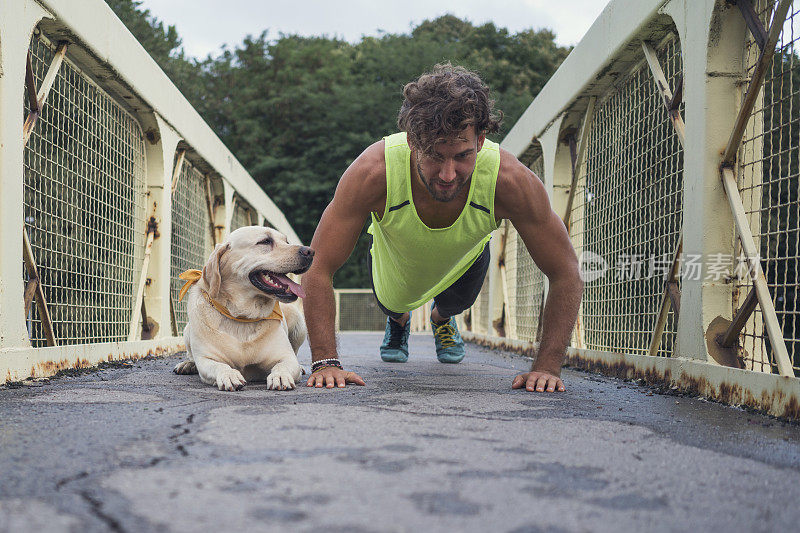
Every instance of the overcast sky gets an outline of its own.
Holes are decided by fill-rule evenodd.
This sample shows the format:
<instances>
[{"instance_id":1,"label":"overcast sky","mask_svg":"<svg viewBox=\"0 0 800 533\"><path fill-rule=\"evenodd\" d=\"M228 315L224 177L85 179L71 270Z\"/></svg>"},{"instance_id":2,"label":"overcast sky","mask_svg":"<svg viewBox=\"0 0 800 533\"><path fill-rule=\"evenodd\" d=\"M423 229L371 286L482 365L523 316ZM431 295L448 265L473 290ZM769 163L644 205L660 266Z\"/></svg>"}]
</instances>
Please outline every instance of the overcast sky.
<instances>
[{"instance_id":1,"label":"overcast sky","mask_svg":"<svg viewBox=\"0 0 800 533\"><path fill-rule=\"evenodd\" d=\"M249 34L257 35L267 29L269 37L277 38L281 32L305 35L319 35L336 36L355 43L364 35L378 35L381 30L391 33L403 33L422 21L448 13L467 19L476 24L492 21L498 26L507 28L513 33L529 28L550 28L556 33L558 45L574 45L578 42L607 4L608 0L475 0L446 1L442 0L410 0L392 1L370 0L299 0L293 1L253 0L143 0L142 5L163 22L176 25L185 50L190 56L203 57L218 50L224 44L237 45Z\"/></svg>"}]
</instances>

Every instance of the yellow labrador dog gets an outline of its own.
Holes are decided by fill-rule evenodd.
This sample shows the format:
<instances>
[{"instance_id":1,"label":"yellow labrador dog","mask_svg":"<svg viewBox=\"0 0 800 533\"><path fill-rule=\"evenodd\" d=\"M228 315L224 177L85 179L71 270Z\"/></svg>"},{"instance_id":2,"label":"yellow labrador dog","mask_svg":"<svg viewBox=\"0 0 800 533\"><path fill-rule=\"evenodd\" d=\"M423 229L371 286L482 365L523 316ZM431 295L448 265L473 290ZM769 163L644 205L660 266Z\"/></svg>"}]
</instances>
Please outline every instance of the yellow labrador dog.
<instances>
[{"instance_id":1,"label":"yellow labrador dog","mask_svg":"<svg viewBox=\"0 0 800 533\"><path fill-rule=\"evenodd\" d=\"M177 365L173 371L178 374L198 374L204 383L215 385L221 390L233 391L242 389L247 381L266 381L268 389L293 390L302 370L295 355L306 337L306 326L301 311L294 302L305 294L299 285L287 277L288 273L301 274L309 269L315 252L307 246L290 245L284 235L273 229L259 226L248 226L233 231L225 242L217 245L200 274L197 270L190 282L196 282L188 290L188 322L184 331L188 360Z\"/></svg>"}]
</instances>

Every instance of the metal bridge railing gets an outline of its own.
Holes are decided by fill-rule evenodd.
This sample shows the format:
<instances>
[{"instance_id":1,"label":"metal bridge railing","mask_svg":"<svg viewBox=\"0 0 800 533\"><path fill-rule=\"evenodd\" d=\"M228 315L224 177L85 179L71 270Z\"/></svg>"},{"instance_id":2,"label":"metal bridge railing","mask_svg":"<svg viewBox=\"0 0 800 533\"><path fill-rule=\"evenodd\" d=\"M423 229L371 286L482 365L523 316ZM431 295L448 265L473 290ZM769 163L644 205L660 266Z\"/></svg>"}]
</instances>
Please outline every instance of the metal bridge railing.
<instances>
[{"instance_id":1,"label":"metal bridge railing","mask_svg":"<svg viewBox=\"0 0 800 533\"><path fill-rule=\"evenodd\" d=\"M800 65L795 28L800 9L793 0L613 0L501 143L528 165L540 157L544 182L554 209L562 215L583 266L585 292L568 355L569 364L663 383L735 404L743 404L791 417L800 417L800 323L797 294L800 271ZM547 279L533 282L534 290L526 294L521 282L532 270L524 263L530 259L508 223L496 231L493 263L481 297L462 324L467 339L533 353L541 336L541 300L547 296Z\"/></svg>"},{"instance_id":2,"label":"metal bridge railing","mask_svg":"<svg viewBox=\"0 0 800 533\"><path fill-rule=\"evenodd\" d=\"M800 39L800 7L793 4L781 32L771 64L767 70L762 89L747 125L739 152L738 187L753 236L759 246L761 261L795 374L800 374L800 309L798 305L797 290L800 273L798 246L800 238L800 111L800 58L794 44ZM767 372L779 372L764 326L762 310L757 306L741 332L741 355L747 368ZM744 67L749 78L757 64L761 49L750 31L745 44ZM733 304L734 312L743 305L752 289L752 283L747 276L736 276ZM753 5L761 24L768 25L775 8L775 2L760 0ZM742 256L741 247L738 243L734 258Z\"/></svg>"},{"instance_id":3,"label":"metal bridge railing","mask_svg":"<svg viewBox=\"0 0 800 533\"><path fill-rule=\"evenodd\" d=\"M134 286L140 272L144 248L146 199L144 135L138 121L66 57L56 75L49 96L24 149L24 208L25 226L38 267L42 288L47 301L56 340L60 344L71 344L126 340L135 291ZM37 87L41 85L59 47L37 31L30 45L31 65ZM26 318L32 346L46 346L47 342L38 309L32 305ZM25 99L25 116L30 115L30 103Z\"/></svg>"},{"instance_id":4,"label":"metal bridge railing","mask_svg":"<svg viewBox=\"0 0 800 533\"><path fill-rule=\"evenodd\" d=\"M233 216L231 223L231 232L238 228L254 224L257 217L254 216L252 208L249 207L244 200L235 197Z\"/></svg>"},{"instance_id":5,"label":"metal bridge railing","mask_svg":"<svg viewBox=\"0 0 800 533\"><path fill-rule=\"evenodd\" d=\"M578 254L588 250L603 257L613 266L613 273L587 284L582 305L580 336L581 345L591 349L647 354L656 322L663 285L663 272L670 267L681 229L683 181L683 150L663 105L661 96L646 62L631 72L597 102L588 136L586 155L577 184L569 229ZM676 35L672 34L656 49L658 59L671 86L682 76L680 46ZM669 356L674 348L677 323L675 313L670 311L658 355Z\"/></svg>"},{"instance_id":6,"label":"metal bridge railing","mask_svg":"<svg viewBox=\"0 0 800 533\"><path fill-rule=\"evenodd\" d=\"M179 154L176 158L176 167L179 163L179 175L172 196L172 216L170 270L170 293L175 323L174 331L182 332L188 320L186 300L178 301L180 290L184 283L178 276L187 269L202 268L214 248L214 236L210 222L210 215L207 206L208 198L206 177L191 163Z\"/></svg>"},{"instance_id":7,"label":"metal bridge railing","mask_svg":"<svg viewBox=\"0 0 800 533\"><path fill-rule=\"evenodd\" d=\"M385 331L386 317L380 309L372 289L335 289L336 313L336 331Z\"/></svg>"},{"instance_id":8,"label":"metal bridge railing","mask_svg":"<svg viewBox=\"0 0 800 533\"><path fill-rule=\"evenodd\" d=\"M229 232L244 225L265 224L275 227L297 243L297 237L281 212L240 165L102 0L76 3L65 0L16 0L4 3L0 26L0 145L0 288L0 375L7 381L52 374L60 369L181 349L186 316L185 302L177 303L178 274L189 268L202 268L214 247Z\"/></svg>"}]
</instances>

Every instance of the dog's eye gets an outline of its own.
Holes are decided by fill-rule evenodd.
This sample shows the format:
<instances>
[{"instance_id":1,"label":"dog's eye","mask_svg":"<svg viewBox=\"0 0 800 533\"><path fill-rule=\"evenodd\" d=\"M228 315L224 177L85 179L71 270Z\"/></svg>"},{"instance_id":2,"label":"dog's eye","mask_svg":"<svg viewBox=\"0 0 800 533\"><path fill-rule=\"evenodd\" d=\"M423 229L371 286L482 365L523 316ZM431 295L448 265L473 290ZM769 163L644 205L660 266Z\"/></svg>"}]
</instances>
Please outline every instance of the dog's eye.
<instances>
[{"instance_id":1,"label":"dog's eye","mask_svg":"<svg viewBox=\"0 0 800 533\"><path fill-rule=\"evenodd\" d=\"M266 238L256 244L263 245L271 245L273 244L273 240L270 238Z\"/></svg>"}]
</instances>

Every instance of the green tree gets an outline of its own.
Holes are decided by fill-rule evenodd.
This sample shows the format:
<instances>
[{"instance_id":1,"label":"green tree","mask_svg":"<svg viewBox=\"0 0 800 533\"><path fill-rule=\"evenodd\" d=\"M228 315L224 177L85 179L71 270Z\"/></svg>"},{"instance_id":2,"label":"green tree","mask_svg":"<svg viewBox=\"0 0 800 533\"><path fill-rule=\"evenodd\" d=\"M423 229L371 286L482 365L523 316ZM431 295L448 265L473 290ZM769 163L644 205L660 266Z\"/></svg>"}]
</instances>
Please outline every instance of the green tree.
<instances>
[{"instance_id":1,"label":"green tree","mask_svg":"<svg viewBox=\"0 0 800 533\"><path fill-rule=\"evenodd\" d=\"M185 58L175 26L166 26L141 7L139 0L106 0L275 203L284 211L301 240L309 243L322 212L331 199L340 175L368 145L395 131L403 85L441 61L450 61L478 71L491 87L499 109L505 112L505 127L511 127L570 51L555 44L553 32L528 30L514 34L491 23L476 26L451 14L423 22L407 34L384 34L378 37L366 37L354 44L336 39L282 34L270 40L266 33L245 38L241 44L223 48L218 55L199 60ZM370 287L370 277L367 266L368 239L363 233L352 256L338 273L334 281L338 287ZM492 139L499 140L505 133L505 129Z\"/></svg>"}]
</instances>

